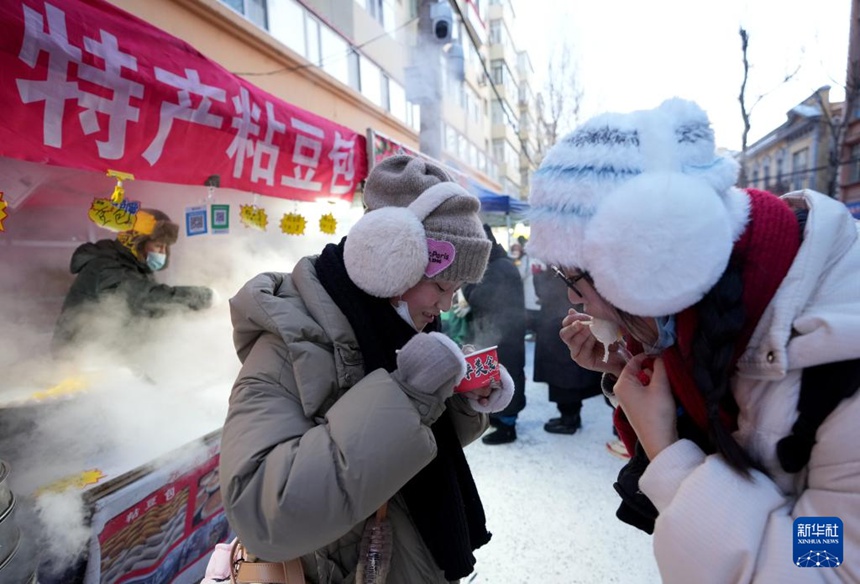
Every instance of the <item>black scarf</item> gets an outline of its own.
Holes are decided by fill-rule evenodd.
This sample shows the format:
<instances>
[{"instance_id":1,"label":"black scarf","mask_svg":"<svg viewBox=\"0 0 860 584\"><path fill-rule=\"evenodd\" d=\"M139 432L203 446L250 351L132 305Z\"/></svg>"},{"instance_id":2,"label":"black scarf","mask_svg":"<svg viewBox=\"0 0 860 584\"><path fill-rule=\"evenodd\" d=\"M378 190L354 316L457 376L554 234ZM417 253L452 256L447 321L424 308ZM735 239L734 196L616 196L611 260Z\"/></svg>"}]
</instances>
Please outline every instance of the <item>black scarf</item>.
<instances>
[{"instance_id":1,"label":"black scarf","mask_svg":"<svg viewBox=\"0 0 860 584\"><path fill-rule=\"evenodd\" d=\"M411 516L423 540L448 580L455 580L471 574L476 560L472 552L489 541L491 534L486 530L484 509L448 410L431 426L437 446L437 456L401 489ZM362 291L349 279L343 260L344 238L339 245L330 244L325 247L315 264L317 275L322 285L347 318L354 331L364 359L365 374L381 367L390 372L396 369L396 353L416 332L398 316L387 299L376 298Z\"/></svg>"}]
</instances>

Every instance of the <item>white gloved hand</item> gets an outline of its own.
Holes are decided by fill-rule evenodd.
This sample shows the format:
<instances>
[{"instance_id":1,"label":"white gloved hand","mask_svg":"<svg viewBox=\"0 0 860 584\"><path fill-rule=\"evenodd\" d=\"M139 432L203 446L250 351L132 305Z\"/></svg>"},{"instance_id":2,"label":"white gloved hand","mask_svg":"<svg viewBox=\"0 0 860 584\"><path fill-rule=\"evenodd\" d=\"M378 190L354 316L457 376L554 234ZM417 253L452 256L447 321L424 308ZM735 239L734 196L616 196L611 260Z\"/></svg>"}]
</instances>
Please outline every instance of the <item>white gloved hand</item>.
<instances>
[{"instance_id":1,"label":"white gloved hand","mask_svg":"<svg viewBox=\"0 0 860 584\"><path fill-rule=\"evenodd\" d=\"M492 392L485 398L481 398L472 392L463 394L468 400L470 405L474 411L487 414L500 412L506 408L510 402L513 396L515 387L512 378L504 367L500 363L499 368L500 372L501 384L496 386L492 386Z\"/></svg>"}]
</instances>

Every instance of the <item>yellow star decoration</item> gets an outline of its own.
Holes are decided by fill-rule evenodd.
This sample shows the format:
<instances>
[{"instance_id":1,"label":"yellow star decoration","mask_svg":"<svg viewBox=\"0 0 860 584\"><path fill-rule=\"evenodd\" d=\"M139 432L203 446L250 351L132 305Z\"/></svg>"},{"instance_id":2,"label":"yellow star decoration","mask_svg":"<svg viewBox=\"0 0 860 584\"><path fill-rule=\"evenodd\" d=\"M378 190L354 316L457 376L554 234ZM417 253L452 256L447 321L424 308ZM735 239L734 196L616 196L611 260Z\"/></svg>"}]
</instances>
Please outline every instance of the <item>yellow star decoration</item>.
<instances>
[{"instance_id":1,"label":"yellow star decoration","mask_svg":"<svg viewBox=\"0 0 860 584\"><path fill-rule=\"evenodd\" d=\"M4 232L3 220L9 216L4 210L9 206L3 199L4 192L0 191L0 232Z\"/></svg>"},{"instance_id":2,"label":"yellow star decoration","mask_svg":"<svg viewBox=\"0 0 860 584\"><path fill-rule=\"evenodd\" d=\"M336 233L337 226L337 222L333 215L334 214L329 213L322 216L319 221L319 227L321 231L326 234L333 235Z\"/></svg>"},{"instance_id":3,"label":"yellow star decoration","mask_svg":"<svg viewBox=\"0 0 860 584\"><path fill-rule=\"evenodd\" d=\"M286 234L291 235L303 235L306 227L306 221L304 217L297 213L287 213L283 215L280 223L281 231Z\"/></svg>"},{"instance_id":4,"label":"yellow star decoration","mask_svg":"<svg viewBox=\"0 0 860 584\"><path fill-rule=\"evenodd\" d=\"M251 205L240 205L240 222L246 227L257 229L261 231L266 231L268 219L265 209Z\"/></svg>"},{"instance_id":5,"label":"yellow star decoration","mask_svg":"<svg viewBox=\"0 0 860 584\"><path fill-rule=\"evenodd\" d=\"M89 485L96 484L107 476L99 469L89 469L78 474L65 477L38 489L35 494L37 497L46 493L61 493L71 488L83 489Z\"/></svg>"}]
</instances>

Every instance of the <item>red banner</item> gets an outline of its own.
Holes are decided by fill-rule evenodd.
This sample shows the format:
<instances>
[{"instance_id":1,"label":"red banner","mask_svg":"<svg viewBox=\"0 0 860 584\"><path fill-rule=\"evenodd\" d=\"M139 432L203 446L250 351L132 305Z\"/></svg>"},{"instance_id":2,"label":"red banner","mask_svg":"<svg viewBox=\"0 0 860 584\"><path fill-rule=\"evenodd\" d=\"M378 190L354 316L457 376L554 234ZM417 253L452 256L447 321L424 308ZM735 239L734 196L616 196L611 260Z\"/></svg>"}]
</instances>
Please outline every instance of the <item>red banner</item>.
<instances>
[{"instance_id":1,"label":"red banner","mask_svg":"<svg viewBox=\"0 0 860 584\"><path fill-rule=\"evenodd\" d=\"M219 175L221 186L289 199L312 200L324 195L350 199L357 185L367 174L365 136L291 105L225 70L184 42L102 0L3 0L0 4L0 156L103 172L112 169L133 174L137 179L202 186L211 175Z\"/></svg>"}]
</instances>

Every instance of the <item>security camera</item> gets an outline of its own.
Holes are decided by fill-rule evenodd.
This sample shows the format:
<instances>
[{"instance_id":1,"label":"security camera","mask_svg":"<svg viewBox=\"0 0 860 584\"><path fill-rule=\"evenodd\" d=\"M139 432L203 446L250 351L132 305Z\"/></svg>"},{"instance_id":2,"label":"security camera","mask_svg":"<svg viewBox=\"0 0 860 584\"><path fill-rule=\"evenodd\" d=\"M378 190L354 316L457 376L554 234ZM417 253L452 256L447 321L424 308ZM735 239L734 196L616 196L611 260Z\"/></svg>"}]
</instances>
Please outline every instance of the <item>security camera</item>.
<instances>
[{"instance_id":1,"label":"security camera","mask_svg":"<svg viewBox=\"0 0 860 584\"><path fill-rule=\"evenodd\" d=\"M446 43L451 41L453 33L453 14L450 6L447 1L432 4L430 8L431 28L432 35L435 40L441 43Z\"/></svg>"}]
</instances>

